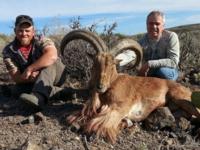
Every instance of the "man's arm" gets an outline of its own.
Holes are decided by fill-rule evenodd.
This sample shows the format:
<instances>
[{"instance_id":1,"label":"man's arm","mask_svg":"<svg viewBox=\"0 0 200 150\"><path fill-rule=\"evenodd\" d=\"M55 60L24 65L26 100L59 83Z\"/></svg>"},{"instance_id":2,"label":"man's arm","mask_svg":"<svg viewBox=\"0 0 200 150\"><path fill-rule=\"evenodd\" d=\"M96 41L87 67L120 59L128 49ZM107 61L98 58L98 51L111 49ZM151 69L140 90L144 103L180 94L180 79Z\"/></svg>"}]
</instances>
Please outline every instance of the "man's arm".
<instances>
[{"instance_id":1,"label":"man's arm","mask_svg":"<svg viewBox=\"0 0 200 150\"><path fill-rule=\"evenodd\" d=\"M172 32L169 38L168 48L167 50L167 54L166 58L154 60L149 60L148 63L150 68L155 68L164 66L167 67L176 68L178 66L180 54L180 48L179 41L178 37L176 33Z\"/></svg>"},{"instance_id":2,"label":"man's arm","mask_svg":"<svg viewBox=\"0 0 200 150\"><path fill-rule=\"evenodd\" d=\"M17 71L9 71L9 74L14 81L14 82L19 83L33 83L36 79L36 78L39 73L39 71L32 74L36 74L35 75L28 77L30 78L25 79L22 75L19 70L15 70Z\"/></svg>"},{"instance_id":3,"label":"man's arm","mask_svg":"<svg viewBox=\"0 0 200 150\"><path fill-rule=\"evenodd\" d=\"M148 72L150 68L149 69L148 63L145 63L145 65L144 63L138 72L138 75L141 76L147 76Z\"/></svg>"},{"instance_id":4,"label":"man's arm","mask_svg":"<svg viewBox=\"0 0 200 150\"><path fill-rule=\"evenodd\" d=\"M31 75L32 73L41 69L49 66L53 64L57 59L58 58L57 51L56 47L53 45L48 45L43 48L43 53L41 57L32 64L26 68L27 69L23 72L22 76L24 79L28 79Z\"/></svg>"},{"instance_id":5,"label":"man's arm","mask_svg":"<svg viewBox=\"0 0 200 150\"><path fill-rule=\"evenodd\" d=\"M22 75L18 69L18 68L13 61L9 58L4 58L4 63L9 73L9 74L13 80L14 81L17 83L27 83L34 82L36 78L39 73L40 72L34 72L32 76L33 77L27 78L29 79L24 79Z\"/></svg>"},{"instance_id":6,"label":"man's arm","mask_svg":"<svg viewBox=\"0 0 200 150\"><path fill-rule=\"evenodd\" d=\"M54 44L51 40L47 39L43 39L40 43L43 49L42 50L43 53L41 57L32 64L31 65L27 67L25 71L21 73L14 60L12 60L9 54L8 52L7 54L7 49L5 49L3 50L4 62L9 73L12 79L17 83L22 83L33 82L39 74L40 69L48 66L54 63L56 60L58 56L57 54L57 50Z\"/></svg>"}]
</instances>

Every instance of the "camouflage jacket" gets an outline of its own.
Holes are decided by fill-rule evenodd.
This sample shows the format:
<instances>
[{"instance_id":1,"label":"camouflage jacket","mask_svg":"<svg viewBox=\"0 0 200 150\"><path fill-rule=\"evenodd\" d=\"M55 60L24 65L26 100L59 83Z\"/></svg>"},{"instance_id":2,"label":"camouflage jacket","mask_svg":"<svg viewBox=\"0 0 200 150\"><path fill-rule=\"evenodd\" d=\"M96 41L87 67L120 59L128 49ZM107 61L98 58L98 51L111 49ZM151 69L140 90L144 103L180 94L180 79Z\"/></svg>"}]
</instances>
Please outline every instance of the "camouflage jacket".
<instances>
[{"instance_id":1,"label":"camouflage jacket","mask_svg":"<svg viewBox=\"0 0 200 150\"><path fill-rule=\"evenodd\" d=\"M149 39L147 33L139 42L143 48L144 60L144 62L148 62L149 67L151 68L164 67L177 68L178 66L180 54L180 50L179 41L178 37L176 33L170 31L164 30L162 34L162 37L158 40L160 41L153 41Z\"/></svg>"},{"instance_id":2,"label":"camouflage jacket","mask_svg":"<svg viewBox=\"0 0 200 150\"><path fill-rule=\"evenodd\" d=\"M41 37L34 37L34 38L32 41L32 49L28 59L25 59L21 52L20 51L17 47L17 43L18 43L17 39L15 39L4 48L2 53L3 55L3 59L5 64L8 71L14 70L18 70L22 73L29 65L33 63L41 56L43 52L43 48L48 45L54 45L53 41L47 38Z\"/></svg>"}]
</instances>

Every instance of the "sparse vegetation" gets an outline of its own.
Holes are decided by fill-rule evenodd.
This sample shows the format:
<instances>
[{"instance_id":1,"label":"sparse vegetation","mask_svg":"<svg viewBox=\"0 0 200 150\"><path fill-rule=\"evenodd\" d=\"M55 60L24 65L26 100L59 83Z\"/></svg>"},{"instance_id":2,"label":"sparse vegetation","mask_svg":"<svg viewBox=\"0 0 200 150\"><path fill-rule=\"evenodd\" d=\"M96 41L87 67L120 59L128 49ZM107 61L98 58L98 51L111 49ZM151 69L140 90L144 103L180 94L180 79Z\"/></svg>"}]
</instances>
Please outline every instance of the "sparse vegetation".
<instances>
[{"instance_id":1,"label":"sparse vegetation","mask_svg":"<svg viewBox=\"0 0 200 150\"><path fill-rule=\"evenodd\" d=\"M181 149L189 149L187 150L199 149L200 145L200 131L199 126L195 126L185 119L184 129L166 126L166 128L159 129L159 126L155 126L154 120L152 123L153 128L147 128L145 123L135 123L133 127L122 131L119 136L115 145L112 145L106 142L102 139L97 139L93 136L89 137L82 133L77 132L76 128L66 125L66 117L73 109L81 108L84 101L81 99L73 99L67 102L62 100L49 105L42 111L33 115L29 115L33 111L19 103L16 98L9 95L10 89L12 83L3 66L2 58L0 54L0 62L1 66L0 73L0 130L0 149L6 150L9 149L14 149L18 150L32 148L48 150L63 149L117 149L121 150L126 149L164 149L172 149L176 150ZM194 89L200 89L200 41L200 24L193 25L190 25L177 27L169 29L178 33L181 44L181 58L180 69L185 75L178 81ZM84 50L88 48L88 45L80 41L80 45L76 43L77 46L72 48L67 53L71 59L70 60L67 67L73 78L77 78L82 80L89 75L84 72L85 67L90 65L91 61L87 60L85 62L85 52ZM51 38L55 42L58 49L60 48L60 43L64 36L70 31L74 29L86 29L96 33L99 25L95 23L88 27L84 27L81 23L81 17L71 19L68 26L57 28L53 32L46 26L43 30L39 32ZM113 24L105 26L102 32L98 32L109 48L112 47L117 41L127 37L127 36L120 33L114 33L118 23L113 23ZM0 34L0 49L2 50L5 45L13 39L13 35L8 36ZM129 36L128 37L137 40L144 34L141 33L137 35ZM157 116L157 124L163 123L161 118L160 121ZM89 48L88 52L93 54L93 50ZM5 89L9 97L4 96ZM30 121L30 118L35 119ZM78 53L74 53L75 50Z\"/></svg>"}]
</instances>

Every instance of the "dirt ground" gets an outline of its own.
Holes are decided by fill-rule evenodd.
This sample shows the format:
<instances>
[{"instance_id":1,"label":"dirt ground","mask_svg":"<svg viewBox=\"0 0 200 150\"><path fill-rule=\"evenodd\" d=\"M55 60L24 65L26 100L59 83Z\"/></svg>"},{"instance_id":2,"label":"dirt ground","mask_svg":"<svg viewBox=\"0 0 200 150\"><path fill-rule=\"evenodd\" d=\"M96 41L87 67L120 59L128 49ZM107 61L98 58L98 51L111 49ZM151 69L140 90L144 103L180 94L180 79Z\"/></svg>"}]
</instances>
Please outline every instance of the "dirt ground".
<instances>
[{"instance_id":1,"label":"dirt ground","mask_svg":"<svg viewBox=\"0 0 200 150\"><path fill-rule=\"evenodd\" d=\"M9 96L9 94L5 95L5 85L10 86L5 79L1 84L0 88L1 92L0 103L0 149L3 150L68 150L77 150L109 149L124 150L131 149L140 150L155 149L166 150L170 149L175 150L196 150L200 149L200 127L199 123L192 123L185 119L186 123L186 127L177 125L173 128L170 126L164 126L161 128L150 128L145 126L145 122L135 123L133 127L128 129L124 129L119 135L115 144L111 144L102 138L96 138L95 135L89 136L77 131L75 127L66 125L66 116L74 110L81 108L84 100L59 101L48 104L46 108L39 112L24 105L19 102L16 97ZM195 88L200 88L199 86L195 86Z\"/></svg>"}]
</instances>

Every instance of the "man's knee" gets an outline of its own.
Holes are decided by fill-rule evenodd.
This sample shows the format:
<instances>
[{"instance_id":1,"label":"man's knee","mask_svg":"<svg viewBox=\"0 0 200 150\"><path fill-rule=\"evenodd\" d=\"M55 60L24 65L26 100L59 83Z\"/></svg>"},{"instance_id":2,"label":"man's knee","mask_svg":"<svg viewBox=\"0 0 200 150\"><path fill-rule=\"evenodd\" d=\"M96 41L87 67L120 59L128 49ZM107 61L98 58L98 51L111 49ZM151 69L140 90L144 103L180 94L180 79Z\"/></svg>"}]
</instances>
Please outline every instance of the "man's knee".
<instances>
[{"instance_id":1,"label":"man's knee","mask_svg":"<svg viewBox=\"0 0 200 150\"><path fill-rule=\"evenodd\" d=\"M158 77L171 80L177 80L178 77L178 73L177 69L169 68L165 67L161 67L157 69L156 74Z\"/></svg>"}]
</instances>

